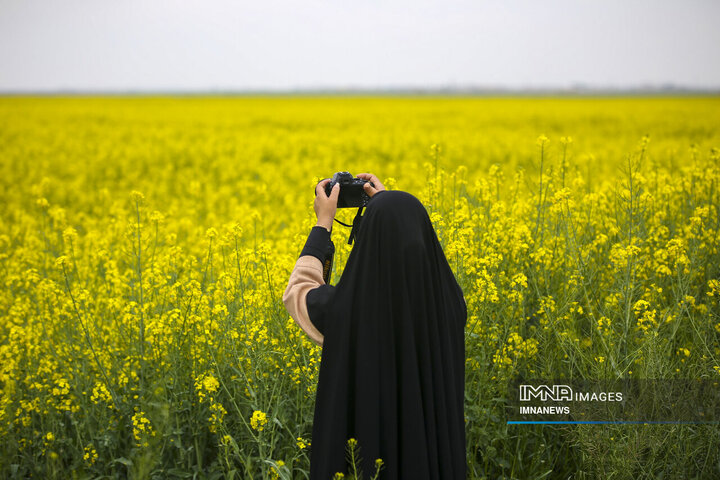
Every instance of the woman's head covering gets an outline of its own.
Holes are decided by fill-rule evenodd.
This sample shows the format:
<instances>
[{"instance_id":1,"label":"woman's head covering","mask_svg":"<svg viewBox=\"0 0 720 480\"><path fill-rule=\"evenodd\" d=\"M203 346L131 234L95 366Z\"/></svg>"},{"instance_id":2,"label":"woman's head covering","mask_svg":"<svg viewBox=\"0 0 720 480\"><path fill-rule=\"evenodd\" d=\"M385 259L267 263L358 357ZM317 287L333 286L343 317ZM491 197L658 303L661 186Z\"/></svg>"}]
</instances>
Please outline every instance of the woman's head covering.
<instances>
[{"instance_id":1,"label":"woman's head covering","mask_svg":"<svg viewBox=\"0 0 720 480\"><path fill-rule=\"evenodd\" d=\"M465 478L465 440L463 406L464 384L464 330L467 314L462 292L446 259L426 210L417 198L404 191L384 191L375 194L368 204L343 273L327 305L315 306L311 318L325 336L317 392L312 445L311 478L331 478L336 471L345 471L344 450L348 438L355 438L359 444L365 475L372 475L375 458L382 458L386 468L379 478L448 479Z\"/></svg>"}]
</instances>

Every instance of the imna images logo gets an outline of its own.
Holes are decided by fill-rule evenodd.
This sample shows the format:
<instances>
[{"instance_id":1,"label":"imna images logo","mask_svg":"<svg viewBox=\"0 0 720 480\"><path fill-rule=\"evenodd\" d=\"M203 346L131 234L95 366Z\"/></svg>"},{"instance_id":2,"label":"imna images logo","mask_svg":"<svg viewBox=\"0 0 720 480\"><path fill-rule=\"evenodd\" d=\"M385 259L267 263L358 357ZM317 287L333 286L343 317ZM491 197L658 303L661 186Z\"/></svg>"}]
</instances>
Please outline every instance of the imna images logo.
<instances>
[{"instance_id":1,"label":"imna images logo","mask_svg":"<svg viewBox=\"0 0 720 480\"><path fill-rule=\"evenodd\" d=\"M563 378L556 381L543 379L516 379L509 387L509 396L507 404L508 424L640 424L655 423L678 424L720 424L720 380L680 379L571 379Z\"/></svg>"},{"instance_id":2,"label":"imna images logo","mask_svg":"<svg viewBox=\"0 0 720 480\"><path fill-rule=\"evenodd\" d=\"M587 402L620 402L624 399L622 392L601 392L597 393L593 392L574 392L570 386L566 385L538 385L536 386L523 384L519 386L519 400L525 402L536 400L543 402L551 401L552 402L568 401Z\"/></svg>"},{"instance_id":3,"label":"imna images logo","mask_svg":"<svg viewBox=\"0 0 720 480\"><path fill-rule=\"evenodd\" d=\"M520 385L519 394L520 392L520 401L530 401L535 398L539 399L541 401L563 401L565 400L572 401L573 397L573 393L572 388L566 385L551 385L553 386L541 385L536 386L528 385Z\"/></svg>"}]
</instances>

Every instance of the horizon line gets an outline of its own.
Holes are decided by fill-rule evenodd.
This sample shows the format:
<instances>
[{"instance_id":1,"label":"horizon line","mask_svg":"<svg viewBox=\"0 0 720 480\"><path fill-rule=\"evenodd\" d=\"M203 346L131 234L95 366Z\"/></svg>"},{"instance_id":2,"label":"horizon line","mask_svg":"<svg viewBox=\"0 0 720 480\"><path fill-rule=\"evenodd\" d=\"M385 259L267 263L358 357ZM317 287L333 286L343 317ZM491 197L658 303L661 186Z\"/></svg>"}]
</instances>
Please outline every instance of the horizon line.
<instances>
[{"instance_id":1,"label":"horizon line","mask_svg":"<svg viewBox=\"0 0 720 480\"><path fill-rule=\"evenodd\" d=\"M404 96L411 95L472 96L535 95L586 96L590 95L611 96L629 95L640 96L679 95L720 95L720 87L692 87L669 84L659 85L620 87L598 87L581 85L566 87L392 87L309 87L287 88L237 88L177 89L129 88L125 89L103 88L94 89L74 88L40 89L0 89L0 96L188 96L253 96L266 95L270 96L315 95L327 96L352 95L362 96L371 95L395 95Z\"/></svg>"}]
</instances>

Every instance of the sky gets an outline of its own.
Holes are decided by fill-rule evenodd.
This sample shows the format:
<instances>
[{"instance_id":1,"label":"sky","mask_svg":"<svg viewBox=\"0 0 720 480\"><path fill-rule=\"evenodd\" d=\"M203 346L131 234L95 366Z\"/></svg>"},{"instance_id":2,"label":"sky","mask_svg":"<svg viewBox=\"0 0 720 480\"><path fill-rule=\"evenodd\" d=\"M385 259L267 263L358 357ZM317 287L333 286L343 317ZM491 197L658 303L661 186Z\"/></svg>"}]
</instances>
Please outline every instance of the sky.
<instances>
[{"instance_id":1,"label":"sky","mask_svg":"<svg viewBox=\"0 0 720 480\"><path fill-rule=\"evenodd\" d=\"M187 91L416 88L503 88L516 89L569 88L580 85L597 88L628 88L669 85L720 90L720 0L605 0L601 1L365 0L257 0L251 3L240 0L0 0L0 91Z\"/></svg>"}]
</instances>

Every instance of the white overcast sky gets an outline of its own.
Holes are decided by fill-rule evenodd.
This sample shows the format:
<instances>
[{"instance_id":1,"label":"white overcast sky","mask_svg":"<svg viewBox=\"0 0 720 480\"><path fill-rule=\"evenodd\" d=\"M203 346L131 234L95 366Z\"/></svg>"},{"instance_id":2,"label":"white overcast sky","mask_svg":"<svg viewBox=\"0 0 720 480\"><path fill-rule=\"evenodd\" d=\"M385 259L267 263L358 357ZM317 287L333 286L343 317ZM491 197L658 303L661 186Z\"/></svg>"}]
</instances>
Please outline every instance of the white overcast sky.
<instances>
[{"instance_id":1,"label":"white overcast sky","mask_svg":"<svg viewBox=\"0 0 720 480\"><path fill-rule=\"evenodd\" d=\"M0 91L41 90L176 90L425 87L493 87L526 88L568 87L577 84L596 87L628 87L669 84L705 88L720 88L720 0L489 1L369 0L258 0L254 2L231 0L0 0Z\"/></svg>"}]
</instances>

